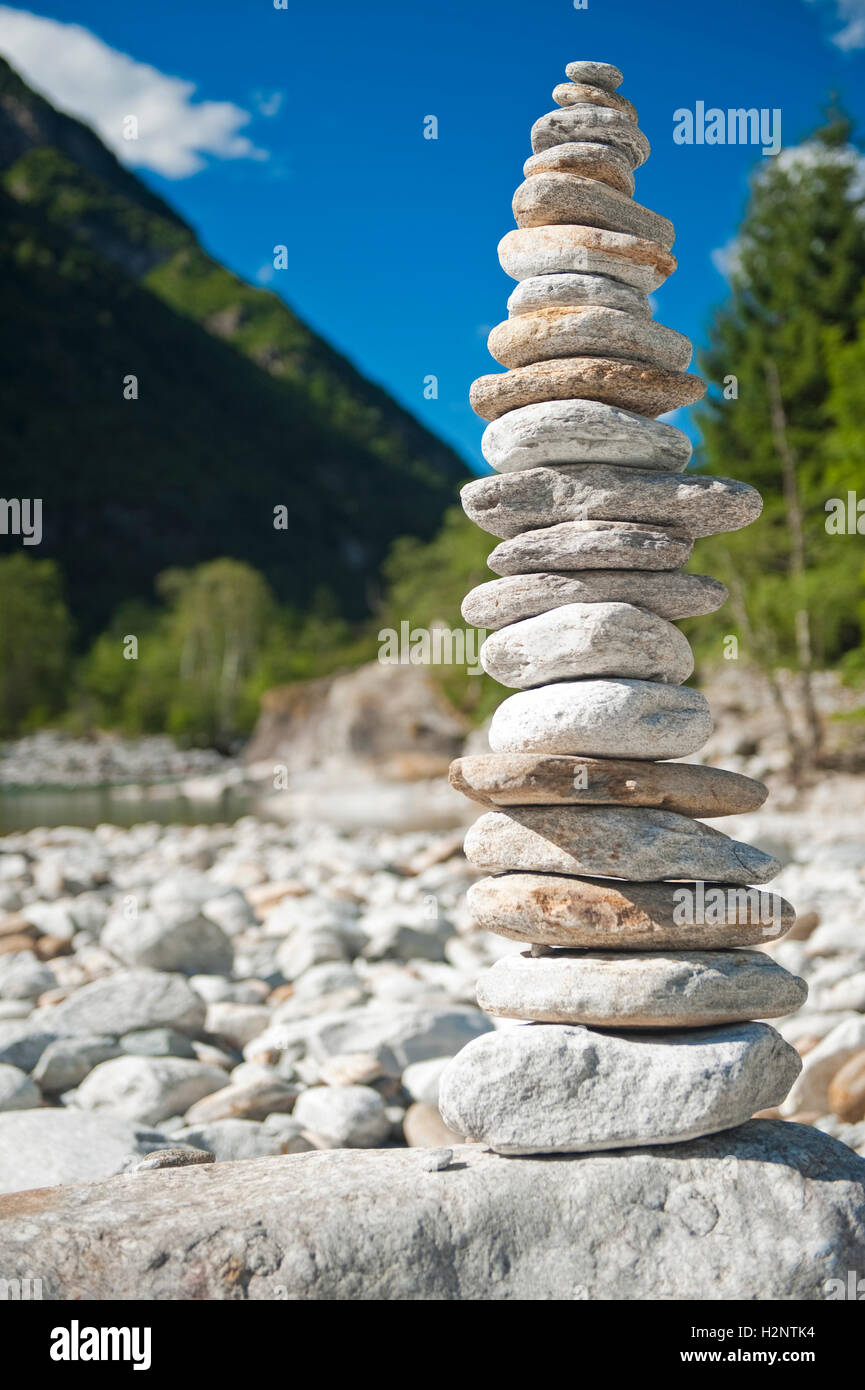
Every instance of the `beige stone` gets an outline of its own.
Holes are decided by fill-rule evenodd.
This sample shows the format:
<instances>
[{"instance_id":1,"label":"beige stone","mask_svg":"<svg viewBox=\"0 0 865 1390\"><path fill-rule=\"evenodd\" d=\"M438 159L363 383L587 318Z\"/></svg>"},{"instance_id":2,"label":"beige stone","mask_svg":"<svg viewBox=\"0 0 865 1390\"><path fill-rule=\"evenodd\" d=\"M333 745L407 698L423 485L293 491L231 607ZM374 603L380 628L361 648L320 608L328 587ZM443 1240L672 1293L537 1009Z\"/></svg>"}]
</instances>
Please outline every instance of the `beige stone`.
<instances>
[{"instance_id":1,"label":"beige stone","mask_svg":"<svg viewBox=\"0 0 865 1390\"><path fill-rule=\"evenodd\" d=\"M552 147L531 156L524 162L523 173L525 178L548 172L563 172L576 174L604 183L630 197L635 191L635 181L633 171L629 161L621 152L608 145L592 141L574 141Z\"/></svg>"},{"instance_id":2,"label":"beige stone","mask_svg":"<svg viewBox=\"0 0 865 1390\"><path fill-rule=\"evenodd\" d=\"M454 760L449 771L451 785L464 794L483 803L500 805L605 804L652 807L699 818L754 812L765 802L768 792L764 784L743 775L705 765L670 762L644 762L623 759L515 753L470 755Z\"/></svg>"},{"instance_id":3,"label":"beige stone","mask_svg":"<svg viewBox=\"0 0 865 1390\"><path fill-rule=\"evenodd\" d=\"M508 872L485 878L470 886L466 900L474 922L483 929L533 946L610 951L707 950L765 944L786 934L795 920L794 908L780 896L748 886L730 884L633 882L539 873ZM682 906L692 901L695 910L688 915Z\"/></svg>"},{"instance_id":4,"label":"beige stone","mask_svg":"<svg viewBox=\"0 0 865 1390\"><path fill-rule=\"evenodd\" d=\"M634 120L620 111L586 102L582 102L548 112L535 121L531 130L532 151L536 153L553 146L572 141L606 143L621 151L627 158L632 168L641 166L649 156L651 147L646 137Z\"/></svg>"},{"instance_id":5,"label":"beige stone","mask_svg":"<svg viewBox=\"0 0 865 1390\"><path fill-rule=\"evenodd\" d=\"M609 91L615 91L622 83L624 79L621 71L614 65L607 63L588 60L575 60L566 65L566 75L572 81L578 83L588 83Z\"/></svg>"},{"instance_id":6,"label":"beige stone","mask_svg":"<svg viewBox=\"0 0 865 1390\"><path fill-rule=\"evenodd\" d=\"M497 246L501 266L513 279L520 280L537 275L573 272L606 275L649 293L658 288L675 270L677 263L674 256L659 243L625 233L579 225L563 225L515 229L507 233Z\"/></svg>"},{"instance_id":7,"label":"beige stone","mask_svg":"<svg viewBox=\"0 0 865 1390\"><path fill-rule=\"evenodd\" d=\"M437 1107L424 1102L417 1102L408 1107L403 1122L404 1137L409 1148L436 1148L462 1142L462 1137L448 1127L442 1118Z\"/></svg>"},{"instance_id":8,"label":"beige stone","mask_svg":"<svg viewBox=\"0 0 865 1390\"><path fill-rule=\"evenodd\" d=\"M505 367L514 368L549 360L587 355L636 360L674 371L687 369L692 354L691 343L686 337L649 319L610 307L583 306L570 308L553 307L507 319L492 330L487 343L490 354Z\"/></svg>"},{"instance_id":9,"label":"beige stone","mask_svg":"<svg viewBox=\"0 0 865 1390\"><path fill-rule=\"evenodd\" d=\"M567 81L557 85L554 89L552 95L554 102L561 107L566 107L581 103L604 106L621 111L636 123L638 119L637 110L629 100L621 95L602 87Z\"/></svg>"},{"instance_id":10,"label":"beige stone","mask_svg":"<svg viewBox=\"0 0 865 1390\"><path fill-rule=\"evenodd\" d=\"M575 224L592 226L629 234L657 242L669 250L675 239L674 225L667 219L635 202L628 196L591 178L566 172L557 171L534 174L516 189L512 204L517 227L524 228L556 224Z\"/></svg>"},{"instance_id":11,"label":"beige stone","mask_svg":"<svg viewBox=\"0 0 865 1390\"><path fill-rule=\"evenodd\" d=\"M602 357L576 356L531 364L500 374L490 374L476 379L469 393L473 410L483 419L494 420L510 411L539 402L584 399L597 401L650 417L655 417L698 401L705 395L706 385L702 378L689 373L671 371L642 363Z\"/></svg>"},{"instance_id":12,"label":"beige stone","mask_svg":"<svg viewBox=\"0 0 865 1390\"><path fill-rule=\"evenodd\" d=\"M847 1060L836 1073L829 1085L828 1095L830 1110L843 1121L853 1124L865 1120L865 1049Z\"/></svg>"}]
</instances>

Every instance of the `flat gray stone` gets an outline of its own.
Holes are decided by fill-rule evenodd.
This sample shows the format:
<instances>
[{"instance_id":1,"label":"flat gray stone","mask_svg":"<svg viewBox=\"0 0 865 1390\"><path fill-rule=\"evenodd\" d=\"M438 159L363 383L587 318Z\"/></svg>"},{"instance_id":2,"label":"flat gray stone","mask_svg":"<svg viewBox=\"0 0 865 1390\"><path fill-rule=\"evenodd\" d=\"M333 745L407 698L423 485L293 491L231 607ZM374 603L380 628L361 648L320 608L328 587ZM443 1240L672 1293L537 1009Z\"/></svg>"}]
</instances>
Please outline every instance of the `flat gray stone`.
<instances>
[{"instance_id":1,"label":"flat gray stone","mask_svg":"<svg viewBox=\"0 0 865 1390\"><path fill-rule=\"evenodd\" d=\"M234 956L231 941L221 927L206 917L191 911L174 920L155 911L145 910L130 919L120 913L109 919L101 935L100 944L124 964L131 967L147 967L162 971L176 971L186 974L230 974Z\"/></svg>"},{"instance_id":2,"label":"flat gray stone","mask_svg":"<svg viewBox=\"0 0 865 1390\"><path fill-rule=\"evenodd\" d=\"M633 605L616 603L580 604L569 604L509 626L489 636L480 649L480 662L486 672L502 684L523 690L551 681L602 675L616 675L680 684L690 676L694 667L693 654L684 633L656 615Z\"/></svg>"},{"instance_id":3,"label":"flat gray stone","mask_svg":"<svg viewBox=\"0 0 865 1390\"><path fill-rule=\"evenodd\" d=\"M56 1034L48 1030L39 1022L33 1023L28 1019L0 1021L0 1062L16 1066L25 1071L31 1071L35 1068L46 1048L56 1040ZM42 1009L34 1011L37 1015L42 1013Z\"/></svg>"},{"instance_id":4,"label":"flat gray stone","mask_svg":"<svg viewBox=\"0 0 865 1390\"><path fill-rule=\"evenodd\" d=\"M154 1028L131 1032L122 1036L119 1041L119 1047L122 1052L131 1055L160 1057L172 1056L194 1060L197 1054L189 1037L170 1028Z\"/></svg>"},{"instance_id":5,"label":"flat gray stone","mask_svg":"<svg viewBox=\"0 0 865 1390\"><path fill-rule=\"evenodd\" d=\"M56 1095L78 1086L95 1066L119 1055L122 1049L112 1038L103 1036L87 1037L58 1038L46 1047L33 1070L33 1077L47 1095Z\"/></svg>"},{"instance_id":6,"label":"flat gray stone","mask_svg":"<svg viewBox=\"0 0 865 1390\"><path fill-rule=\"evenodd\" d=\"M195 1036L202 1032L205 1016L205 1003L181 975L149 969L132 969L119 971L81 987L58 1005L38 1010L38 1015L45 1017L40 1026L58 1036L120 1036L134 1031L164 1026ZM38 1021L32 1015L29 1022L34 1028Z\"/></svg>"},{"instance_id":7,"label":"flat gray stone","mask_svg":"<svg viewBox=\"0 0 865 1390\"><path fill-rule=\"evenodd\" d=\"M489 1030L492 1025L481 1011L468 1005L434 1006L379 1002L367 1006L323 1015L294 1024L277 1025L247 1046L245 1054L249 1060L261 1056L261 1049L272 1045L275 1057L287 1047L298 1045L316 1062L323 1064L334 1057L359 1053L374 1058L386 1075L398 1078L410 1064L444 1056L452 1056L471 1039Z\"/></svg>"},{"instance_id":8,"label":"flat gray stone","mask_svg":"<svg viewBox=\"0 0 865 1390\"><path fill-rule=\"evenodd\" d=\"M779 895L729 884L630 882L554 875L508 872L480 880L468 889L467 903L475 923L486 930L536 946L612 951L709 950L764 944L785 934L795 922L795 910ZM684 901L694 910L683 914Z\"/></svg>"},{"instance_id":9,"label":"flat gray stone","mask_svg":"<svg viewBox=\"0 0 865 1390\"><path fill-rule=\"evenodd\" d=\"M221 1068L182 1058L166 1057L122 1056L98 1064L83 1081L75 1094L75 1106L88 1110L108 1109L114 1114L146 1124L156 1124L173 1116L182 1114L198 1100L225 1086L226 1074Z\"/></svg>"},{"instance_id":10,"label":"flat gray stone","mask_svg":"<svg viewBox=\"0 0 865 1390\"><path fill-rule=\"evenodd\" d=\"M200 1099L191 1104L185 1116L188 1126L201 1127L232 1119L262 1122L274 1113L291 1111L299 1092L299 1086L266 1075L260 1079L243 1082L237 1081L228 1084L228 1077L223 1073L221 1088L213 1088Z\"/></svg>"},{"instance_id":11,"label":"flat gray stone","mask_svg":"<svg viewBox=\"0 0 865 1390\"><path fill-rule=\"evenodd\" d=\"M550 572L502 577L475 587L464 598L461 611L466 621L475 626L495 630L571 602L624 602L637 604L669 620L706 614L721 608L728 595L725 586L710 577L677 571L585 570L574 572Z\"/></svg>"},{"instance_id":12,"label":"flat gray stone","mask_svg":"<svg viewBox=\"0 0 865 1390\"><path fill-rule=\"evenodd\" d=\"M488 567L500 575L522 575L527 573L602 568L606 569L673 570L682 567L690 557L693 546L692 540L670 528L637 522L590 520L586 521L569 521L516 535L495 547L488 557Z\"/></svg>"},{"instance_id":13,"label":"flat gray stone","mask_svg":"<svg viewBox=\"0 0 865 1390\"><path fill-rule=\"evenodd\" d=\"M681 951L634 954L557 951L536 958L525 952L501 958L478 978L477 1001L489 1014L529 1021L576 1024L613 1029L695 1028L783 1016L801 1007L808 995L806 983L780 966L765 952L744 950Z\"/></svg>"},{"instance_id":14,"label":"flat gray stone","mask_svg":"<svg viewBox=\"0 0 865 1390\"><path fill-rule=\"evenodd\" d=\"M456 790L485 804L518 805L605 804L652 807L700 818L754 812L764 803L769 791L760 781L707 765L554 755L515 753L467 755L450 763L449 780Z\"/></svg>"},{"instance_id":15,"label":"flat gray stone","mask_svg":"<svg viewBox=\"0 0 865 1390\"><path fill-rule=\"evenodd\" d=\"M465 512L475 524L494 535L505 539L546 526L574 520L602 519L671 526L684 535L696 538L749 526L760 514L763 505L759 492L744 482L702 475L668 474L602 465L552 465L477 478L461 489L461 501Z\"/></svg>"},{"instance_id":16,"label":"flat gray stone","mask_svg":"<svg viewBox=\"0 0 865 1390\"><path fill-rule=\"evenodd\" d=\"M615 308L591 306L552 307L506 319L491 331L487 344L490 354L505 367L516 368L548 360L598 354L604 357L639 361L677 371L684 370L689 364L692 353L691 343L686 337L652 320Z\"/></svg>"},{"instance_id":17,"label":"flat gray stone","mask_svg":"<svg viewBox=\"0 0 865 1390\"><path fill-rule=\"evenodd\" d=\"M671 1146L513 1162L473 1145L454 1145L452 1163L443 1173L426 1173L418 1150L331 1151L140 1175L4 1200L0 1213L0 1264L7 1279L40 1275L44 1300L68 1299L70 1289L84 1302L116 1299L119 1286L129 1300L237 1300L240 1268L244 1298L251 1300L521 1302L619 1300L826 1300L832 1287L847 1288L848 1271L865 1268L865 1163L846 1146L813 1128L759 1119L723 1134Z\"/></svg>"},{"instance_id":18,"label":"flat gray stone","mask_svg":"<svg viewBox=\"0 0 865 1390\"><path fill-rule=\"evenodd\" d=\"M631 118L634 122L638 124L638 112L630 101L622 95L592 84L570 82L558 83L552 93L554 102L560 106L565 107L581 103L610 107L623 112Z\"/></svg>"},{"instance_id":19,"label":"flat gray stone","mask_svg":"<svg viewBox=\"0 0 865 1390\"><path fill-rule=\"evenodd\" d=\"M371 1087L361 1085L314 1086L299 1095L292 1115L301 1125L304 1131L313 1135L322 1147L374 1148L384 1143L390 1135L390 1124L382 1096Z\"/></svg>"},{"instance_id":20,"label":"flat gray stone","mask_svg":"<svg viewBox=\"0 0 865 1390\"><path fill-rule=\"evenodd\" d=\"M763 852L688 817L667 811L635 807L531 806L489 812L479 818L468 830L464 847L468 862L485 871L517 870L611 877L640 881L695 879L742 885L766 882L780 872L781 864Z\"/></svg>"},{"instance_id":21,"label":"flat gray stone","mask_svg":"<svg viewBox=\"0 0 865 1390\"><path fill-rule=\"evenodd\" d=\"M647 296L634 288L604 276L574 273L536 276L520 281L507 300L508 316L513 317L549 309L588 306L599 306L618 309L643 318L651 318L651 311Z\"/></svg>"},{"instance_id":22,"label":"flat gray stone","mask_svg":"<svg viewBox=\"0 0 865 1390\"><path fill-rule=\"evenodd\" d=\"M669 250L675 239L675 230L672 222L638 203L626 194L593 178L570 172L550 171L533 174L519 186L513 197L513 212L518 228L559 224L576 224L599 227L655 241Z\"/></svg>"},{"instance_id":23,"label":"flat gray stone","mask_svg":"<svg viewBox=\"0 0 865 1390\"><path fill-rule=\"evenodd\" d=\"M591 103L577 103L546 113L535 122L531 130L531 145L535 153L569 141L587 141L608 144L621 151L627 158L633 169L642 165L650 154L649 142L637 124L626 114L609 107L600 107Z\"/></svg>"},{"instance_id":24,"label":"flat gray stone","mask_svg":"<svg viewBox=\"0 0 865 1390\"><path fill-rule=\"evenodd\" d=\"M560 1024L524 1024L501 1029L467 1046L443 1073L440 1092L441 1113L449 1126L503 1154L568 1153L682 1142L742 1124L757 1111L775 1106L786 1096L802 1065L797 1053L770 1026L760 1023L741 1023L717 1028L625 1035Z\"/></svg>"},{"instance_id":25,"label":"flat gray stone","mask_svg":"<svg viewBox=\"0 0 865 1390\"><path fill-rule=\"evenodd\" d=\"M687 435L678 428L602 402L575 399L532 404L510 411L487 426L482 437L481 446L484 458L496 471L505 473L550 464L605 463L644 470L677 473L686 468L693 449Z\"/></svg>"},{"instance_id":26,"label":"flat gray stone","mask_svg":"<svg viewBox=\"0 0 865 1390\"><path fill-rule=\"evenodd\" d=\"M546 149L531 156L523 163L524 178L528 178L548 172L565 172L575 174L605 183L630 197L635 193L635 182L633 168L627 156L611 145L593 141L570 141Z\"/></svg>"},{"instance_id":27,"label":"flat gray stone","mask_svg":"<svg viewBox=\"0 0 865 1390\"><path fill-rule=\"evenodd\" d=\"M589 60L575 60L566 65L566 75L572 81L578 83L587 83L614 92L622 83L624 79L622 73L615 65Z\"/></svg>"},{"instance_id":28,"label":"flat gray stone","mask_svg":"<svg viewBox=\"0 0 865 1390\"><path fill-rule=\"evenodd\" d=\"M209 1154L218 1162L223 1162L277 1155L283 1153L283 1143L279 1136L266 1130L262 1123L240 1118L228 1118L212 1123L185 1127L174 1132L174 1138L186 1145L192 1145Z\"/></svg>"},{"instance_id":29,"label":"flat gray stone","mask_svg":"<svg viewBox=\"0 0 865 1390\"><path fill-rule=\"evenodd\" d=\"M577 225L557 225L517 229L507 233L498 244L497 252L502 269L516 281L533 276L574 272L609 276L648 294L660 287L676 268L676 258L660 243L624 233Z\"/></svg>"},{"instance_id":30,"label":"flat gray stone","mask_svg":"<svg viewBox=\"0 0 865 1390\"><path fill-rule=\"evenodd\" d=\"M710 736L713 727L709 706L701 693L688 687L635 680L600 679L558 683L508 696L494 713L488 735L492 752L532 752L646 759L679 758L696 752Z\"/></svg>"},{"instance_id":31,"label":"flat gray stone","mask_svg":"<svg viewBox=\"0 0 865 1390\"><path fill-rule=\"evenodd\" d=\"M85 1112L73 1109L45 1108L0 1114L0 1194L103 1178L119 1172L131 1155L143 1156L158 1147L169 1147L173 1140L116 1114ZM20 1254L26 1257L28 1251L21 1249Z\"/></svg>"},{"instance_id":32,"label":"flat gray stone","mask_svg":"<svg viewBox=\"0 0 865 1390\"><path fill-rule=\"evenodd\" d=\"M42 1106L42 1097L39 1086L21 1069L6 1063L0 1063L0 1112L24 1110Z\"/></svg>"}]
</instances>

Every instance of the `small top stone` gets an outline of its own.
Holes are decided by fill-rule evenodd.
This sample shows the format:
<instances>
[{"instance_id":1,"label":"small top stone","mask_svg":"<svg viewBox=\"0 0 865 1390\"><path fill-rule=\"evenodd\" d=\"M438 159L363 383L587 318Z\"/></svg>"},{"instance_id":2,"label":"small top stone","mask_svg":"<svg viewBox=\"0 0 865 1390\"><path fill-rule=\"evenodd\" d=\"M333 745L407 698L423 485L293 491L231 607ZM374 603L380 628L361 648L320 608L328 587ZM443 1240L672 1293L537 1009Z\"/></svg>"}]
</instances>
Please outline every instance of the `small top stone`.
<instances>
[{"instance_id":1,"label":"small top stone","mask_svg":"<svg viewBox=\"0 0 865 1390\"><path fill-rule=\"evenodd\" d=\"M622 72L615 65L586 60L581 60L567 63L566 74L571 81L601 87L611 92L616 90L624 80Z\"/></svg>"}]
</instances>

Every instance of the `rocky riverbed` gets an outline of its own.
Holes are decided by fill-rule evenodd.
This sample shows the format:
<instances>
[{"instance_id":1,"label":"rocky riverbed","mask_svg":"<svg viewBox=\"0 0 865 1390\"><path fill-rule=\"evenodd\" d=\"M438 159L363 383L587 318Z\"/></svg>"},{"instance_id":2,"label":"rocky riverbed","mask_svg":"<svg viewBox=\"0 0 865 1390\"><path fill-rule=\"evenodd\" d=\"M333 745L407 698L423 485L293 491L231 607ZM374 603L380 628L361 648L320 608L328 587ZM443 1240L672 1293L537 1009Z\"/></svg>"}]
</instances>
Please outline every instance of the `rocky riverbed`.
<instances>
[{"instance_id":1,"label":"rocky riverbed","mask_svg":"<svg viewBox=\"0 0 865 1390\"><path fill-rule=\"evenodd\" d=\"M11 835L0 841L0 1191L99 1178L137 1165L255 1157L315 1149L414 1146L444 1149L459 1138L446 1130L436 1108L441 1068L471 1039L509 1021L491 1019L476 1006L473 987L480 971L519 945L472 928L464 894L477 875L461 854L459 833L344 832L319 824L277 824L246 817L231 825L58 827ZM865 1155L865 890L858 778L833 778L796 808L724 821L724 828L770 850L785 865L771 887L796 904L801 917L789 936L765 948L810 985L810 998L798 1013L773 1023L804 1057L804 1069L783 1109L784 1116L818 1126Z\"/></svg>"}]
</instances>

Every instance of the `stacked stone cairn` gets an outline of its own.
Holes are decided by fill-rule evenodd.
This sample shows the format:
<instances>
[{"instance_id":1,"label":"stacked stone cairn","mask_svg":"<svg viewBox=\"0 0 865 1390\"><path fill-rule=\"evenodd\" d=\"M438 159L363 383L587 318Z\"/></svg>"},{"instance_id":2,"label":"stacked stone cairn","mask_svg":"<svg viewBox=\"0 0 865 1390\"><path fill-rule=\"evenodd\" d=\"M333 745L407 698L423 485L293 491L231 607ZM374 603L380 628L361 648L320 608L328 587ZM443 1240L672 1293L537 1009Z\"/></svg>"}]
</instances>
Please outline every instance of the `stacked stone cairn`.
<instances>
[{"instance_id":1,"label":"stacked stone cairn","mask_svg":"<svg viewBox=\"0 0 865 1390\"><path fill-rule=\"evenodd\" d=\"M795 917L788 903L757 887L779 872L773 858L694 819L754 811L767 790L747 777L680 760L698 751L713 729L706 699L684 683L694 670L690 645L673 620L714 612L727 597L719 581L683 571L695 538L746 526L761 513L760 495L742 482L685 473L692 449L685 433L655 417L702 398L705 383L688 372L690 341L652 320L648 296L675 270L673 225L633 200L635 170L650 154L632 104L617 92L623 75L609 63L573 62L552 95L560 108L539 118L513 207L517 225L498 245L500 263L518 283L508 302L509 318L490 333L489 350L506 371L481 377L470 392L474 410L487 421L482 453L497 472L467 484L461 496L469 518L501 540L488 559L498 578L473 589L462 606L467 622L490 631L480 654L486 672L514 691L493 714L488 755L462 757L451 766L451 783L489 808L468 832L464 851L473 865L489 873L469 890L470 909L479 926L526 944L524 951L503 956L478 981L478 1003L507 1023L466 1046L443 1072L439 1105L450 1128L503 1154L563 1153L680 1142L733 1127L782 1102L801 1068L797 1053L765 1021L800 1007L807 987L757 947L789 929Z\"/></svg>"}]
</instances>

